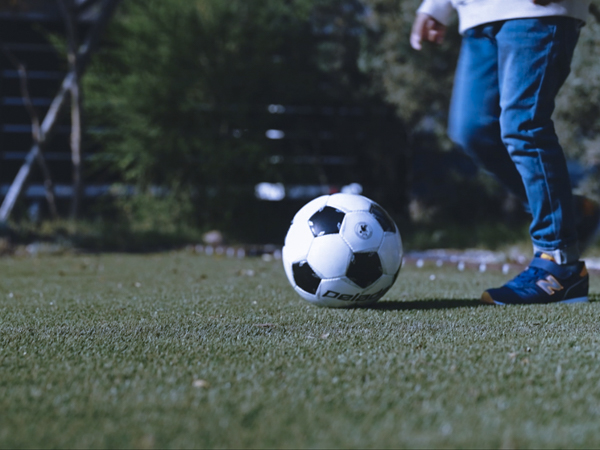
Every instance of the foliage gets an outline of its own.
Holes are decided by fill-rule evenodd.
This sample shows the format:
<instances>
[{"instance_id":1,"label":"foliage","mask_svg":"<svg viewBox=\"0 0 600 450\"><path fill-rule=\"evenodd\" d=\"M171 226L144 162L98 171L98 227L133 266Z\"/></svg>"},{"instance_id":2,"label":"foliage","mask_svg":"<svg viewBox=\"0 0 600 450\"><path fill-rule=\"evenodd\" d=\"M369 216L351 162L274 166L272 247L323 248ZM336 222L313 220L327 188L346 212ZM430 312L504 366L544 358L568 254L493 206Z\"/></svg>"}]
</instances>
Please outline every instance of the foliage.
<instances>
[{"instance_id":1,"label":"foliage","mask_svg":"<svg viewBox=\"0 0 600 450\"><path fill-rule=\"evenodd\" d=\"M450 222L464 223L466 217L475 220L494 218L501 221L502 211L498 190L482 189L480 179L474 178L472 169L463 170L464 157L456 151L446 135L446 123L454 73L460 42L456 24L451 24L444 44L440 46L425 45L422 51L416 51L410 47L409 37L419 0L363 0L370 10L365 19L366 27L359 63L362 69L371 76L372 82L383 95L406 125L408 144L406 152L407 176L406 187L410 201L408 211L413 222L432 225ZM461 213L466 207L471 210L465 215Z\"/></svg>"},{"instance_id":2,"label":"foliage","mask_svg":"<svg viewBox=\"0 0 600 450\"><path fill-rule=\"evenodd\" d=\"M298 137L285 149L290 156L301 154L319 157L322 151L319 133L330 128L343 137L337 145L356 146L355 133L378 137L363 148L357 158L363 177L380 185L386 179L388 189L373 189L375 197L387 195L396 203L403 190L388 187L399 182L397 174L388 168L398 166L400 151L390 147L402 142L401 127L391 122L385 126L394 128L396 136L382 136L378 131L386 121L377 116L366 120L353 130L347 121L340 126L336 117L313 117L301 112L291 119L267 112L267 105L296 105L315 111L360 105L367 110L383 106L381 100L374 96L366 75L359 70L357 62L363 24L359 20L362 8L357 0L299 0L284 2L277 0L242 1L198 0L132 0L124 3L110 30L108 41L86 77L86 102L96 139L104 149L97 156L97 167L109 168L109 178L136 185L144 193L154 186L164 187L177 195L181 194L192 203L194 213L176 220L193 220L196 226L232 228L252 202L253 185L261 181L331 184L325 170L317 164L302 172L300 167L288 167L283 171L268 162L274 146L265 140L265 131L271 127L293 126ZM264 216L269 207L256 205ZM373 162L371 170L364 170L365 162ZM287 215L282 223L290 223Z\"/></svg>"},{"instance_id":3,"label":"foliage","mask_svg":"<svg viewBox=\"0 0 600 450\"><path fill-rule=\"evenodd\" d=\"M411 130L420 131L419 124L444 140L446 113L450 96L454 69L460 45L460 37L456 32L456 24L451 24L445 44L439 47L428 45L419 53L411 49L408 38L419 0L363 0L372 8L368 20L370 36L365 45L361 61L362 67L374 76L385 92L387 100L396 106L399 115L412 125ZM586 160L598 161L597 136L600 132L600 115L598 109L600 102L600 17L591 16L583 29L574 57L571 74L557 99L556 120L558 129L569 156L585 156ZM600 6L600 2L594 0L596 7Z\"/></svg>"},{"instance_id":4,"label":"foliage","mask_svg":"<svg viewBox=\"0 0 600 450\"><path fill-rule=\"evenodd\" d=\"M299 25L292 13L304 14L301 7L277 7L278 2L271 2L267 7L252 8L245 2L224 2L213 0L140 1L126 1L112 28L110 38L112 44L103 53L87 76L87 102L94 124L105 126L106 133L99 136L107 147L102 156L111 158L111 165L127 181L145 187L156 184L179 190L195 186L222 186L225 180L234 179L241 183L254 181L265 168L261 166L261 149L256 139L235 139L249 127L255 104L268 104L269 99L263 97L272 92L264 88L281 76L281 65L272 61L274 52L281 44L280 30L289 29L289 34L297 33Z\"/></svg>"},{"instance_id":5,"label":"foliage","mask_svg":"<svg viewBox=\"0 0 600 450\"><path fill-rule=\"evenodd\" d=\"M103 149L97 156L97 167L109 168L108 179L135 185L140 192L150 193L158 185L188 205L169 217L196 226L233 230L240 221L262 227L267 216L282 220L271 230L260 230L237 238L255 240L259 233L279 239L294 207L259 204L252 199L253 186L262 180L283 183L332 184L334 178L363 183L366 194L383 204L399 219L416 208L429 208L429 223L463 219L459 213L465 205L496 221L515 218L505 207L505 193L495 184L456 170L455 149L445 135L447 112L460 40L455 23L450 26L445 45L425 47L420 53L410 49L408 36L419 0L259 0L255 2L210 0L131 0L124 3L111 28L108 41L85 79L89 120ZM598 70L598 22L592 18L583 30L572 73L557 102L556 124L568 154L590 165L598 160ZM335 174L321 165L272 165L270 157L305 155L315 158L332 153L356 157L356 167ZM267 105L296 105L315 110L359 106L368 112L360 121L344 122L336 116L285 115L269 114ZM278 146L265 140L264 130L279 127L303 135ZM141 210L127 200L117 205L116 215L126 222L142 220ZM319 133L336 131L336 141L321 142ZM389 117L381 98L394 108L400 120ZM448 170L436 171L434 161L451 161ZM463 193L478 193L466 202ZM428 170L419 169L426 157ZM153 202L151 194L142 201ZM129 214L133 208L141 214Z\"/></svg>"},{"instance_id":6,"label":"foliage","mask_svg":"<svg viewBox=\"0 0 600 450\"><path fill-rule=\"evenodd\" d=\"M108 214L91 219L69 220L52 220L35 223L24 220L10 222L11 229L0 237L0 254L13 254L26 246L40 247L51 253L60 253L76 251L91 252L151 252L169 250L183 247L191 243L202 242L202 231L182 221L174 221L169 214L178 210L163 200L154 198L149 199L142 196L127 202L124 208L135 216L124 218ZM111 204L110 211L114 213L116 206Z\"/></svg>"},{"instance_id":7,"label":"foliage","mask_svg":"<svg viewBox=\"0 0 600 450\"><path fill-rule=\"evenodd\" d=\"M446 41L441 47L428 45L419 53L411 49L409 43L409 34L419 0L365 0L371 11L367 21L370 33L363 47L361 65L374 79L385 93L385 98L395 106L399 115L408 123L411 162L423 151L432 152L447 151L453 147L446 136L446 121L454 69L460 44L460 37L456 31L456 24L451 24ZM586 169L586 175L591 175L581 187L589 195L600 196L600 185L597 168L600 164L600 115L598 110L600 102L600 14L596 13L582 30L581 38L573 60L572 73L558 97L555 115L556 126L568 157L580 159ZM504 194L497 189L489 199L480 205L494 205L497 211L502 211L502 203L497 202ZM417 181L414 173L410 183L413 187L418 181L430 184L439 183L440 178L428 177L426 173ZM438 201L430 196L424 202L433 202L440 212L449 204L446 200ZM468 187L469 182L462 178L454 181ZM450 204L455 204L459 197L455 195ZM600 2L593 0L597 12ZM444 158L438 154L432 160ZM442 192L438 200L445 196Z\"/></svg>"},{"instance_id":8,"label":"foliage","mask_svg":"<svg viewBox=\"0 0 600 450\"><path fill-rule=\"evenodd\" d=\"M595 15L590 17L586 25L582 28L579 42L574 55L571 73L561 91L557 100L555 117L556 127L567 155L580 161L585 169L587 177L579 188L585 193L600 199L600 178L598 169L600 165L600 14ZM595 0L591 3L597 12L600 5L600 1Z\"/></svg>"},{"instance_id":9,"label":"foliage","mask_svg":"<svg viewBox=\"0 0 600 450\"><path fill-rule=\"evenodd\" d=\"M248 128L252 118L254 103L265 103L267 99L259 99L262 86L276 79L279 68L269 60L281 41L273 38L285 25L286 17L275 14L278 9L273 1L270 9L254 20L252 8L243 2L173 0L168 2L156 1L126 1L111 30L110 39L112 43L98 59L87 77L88 107L92 114L91 122L107 131L97 136L104 147L101 156L122 181L135 184L144 192L156 185L189 196L192 189L201 205L199 222L208 217L213 220L219 209L228 205L215 205L207 188L217 190L233 179L240 183L251 183L267 169L262 165L262 150L255 139L235 139Z\"/></svg>"},{"instance_id":10,"label":"foliage","mask_svg":"<svg viewBox=\"0 0 600 450\"><path fill-rule=\"evenodd\" d=\"M405 120L413 134L421 129L443 133L445 119L450 97L453 77L460 41L455 25L450 25L445 42L441 47L427 46L420 52L413 50L409 43L410 31L420 0L364 0L369 7L370 13L367 18L368 34L365 38L360 62L362 69L371 74L375 83L379 85L385 94L385 98L396 107L399 116ZM443 123L441 129L435 121Z\"/></svg>"}]
</instances>

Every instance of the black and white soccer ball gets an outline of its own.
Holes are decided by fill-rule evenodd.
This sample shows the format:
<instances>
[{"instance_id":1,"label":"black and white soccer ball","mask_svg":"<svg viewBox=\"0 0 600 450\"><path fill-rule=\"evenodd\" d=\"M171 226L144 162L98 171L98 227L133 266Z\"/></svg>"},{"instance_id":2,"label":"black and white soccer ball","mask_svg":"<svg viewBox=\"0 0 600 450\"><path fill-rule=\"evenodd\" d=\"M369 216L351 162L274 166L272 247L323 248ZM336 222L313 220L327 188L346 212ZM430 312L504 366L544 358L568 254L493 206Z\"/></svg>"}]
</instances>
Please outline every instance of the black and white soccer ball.
<instances>
[{"instance_id":1,"label":"black and white soccer ball","mask_svg":"<svg viewBox=\"0 0 600 450\"><path fill-rule=\"evenodd\" d=\"M363 196L340 193L318 197L301 208L294 217L286 237L282 253L282 259L288 280L300 296L312 303L322 306L335 307L362 306L377 302L393 285L401 268L403 252L401 237L397 226L385 210L375 202Z\"/></svg>"}]
</instances>

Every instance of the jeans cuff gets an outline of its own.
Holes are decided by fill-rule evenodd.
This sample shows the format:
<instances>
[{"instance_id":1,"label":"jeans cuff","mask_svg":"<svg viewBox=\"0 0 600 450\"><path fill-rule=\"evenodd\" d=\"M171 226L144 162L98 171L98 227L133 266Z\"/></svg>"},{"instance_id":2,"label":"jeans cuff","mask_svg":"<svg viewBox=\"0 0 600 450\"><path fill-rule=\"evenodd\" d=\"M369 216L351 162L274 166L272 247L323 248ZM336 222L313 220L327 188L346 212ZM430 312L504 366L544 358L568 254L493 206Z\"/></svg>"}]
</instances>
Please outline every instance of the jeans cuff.
<instances>
[{"instance_id":1,"label":"jeans cuff","mask_svg":"<svg viewBox=\"0 0 600 450\"><path fill-rule=\"evenodd\" d=\"M569 247L562 249L549 250L538 247L534 244L533 246L534 250L534 254L540 252L545 253L553 257L555 261L559 264L571 264L577 262L579 259L580 253L577 245Z\"/></svg>"}]
</instances>

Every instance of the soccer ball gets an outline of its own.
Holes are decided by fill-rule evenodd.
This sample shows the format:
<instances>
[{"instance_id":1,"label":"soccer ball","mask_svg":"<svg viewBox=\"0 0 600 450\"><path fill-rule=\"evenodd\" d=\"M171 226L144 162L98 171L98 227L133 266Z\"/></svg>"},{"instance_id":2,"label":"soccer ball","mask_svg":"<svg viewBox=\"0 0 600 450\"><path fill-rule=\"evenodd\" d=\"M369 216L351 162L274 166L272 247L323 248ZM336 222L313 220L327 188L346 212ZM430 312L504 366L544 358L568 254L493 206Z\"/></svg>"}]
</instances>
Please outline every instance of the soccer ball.
<instances>
[{"instance_id":1,"label":"soccer ball","mask_svg":"<svg viewBox=\"0 0 600 450\"><path fill-rule=\"evenodd\" d=\"M342 193L318 197L307 204L297 212L287 233L282 253L283 265L289 281L299 295L310 302L321 306L334 307L360 306L375 303L391 288L399 273L403 254L401 238L397 226L385 210L375 202L363 196Z\"/></svg>"}]
</instances>

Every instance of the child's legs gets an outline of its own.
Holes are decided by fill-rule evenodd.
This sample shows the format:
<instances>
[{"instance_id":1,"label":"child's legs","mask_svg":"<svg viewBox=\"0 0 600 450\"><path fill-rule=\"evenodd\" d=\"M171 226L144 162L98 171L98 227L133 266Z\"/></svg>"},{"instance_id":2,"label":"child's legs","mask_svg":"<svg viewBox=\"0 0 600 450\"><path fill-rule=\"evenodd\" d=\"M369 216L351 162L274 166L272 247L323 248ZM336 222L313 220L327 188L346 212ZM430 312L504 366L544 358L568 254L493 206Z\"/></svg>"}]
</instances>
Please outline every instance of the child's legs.
<instances>
[{"instance_id":1,"label":"child's legs","mask_svg":"<svg viewBox=\"0 0 600 450\"><path fill-rule=\"evenodd\" d=\"M527 199L521 176L517 170L501 138L500 125L500 99L498 69L498 50L494 36L497 26L491 25L474 28L467 31L462 41L462 45L454 82L448 129L449 137L457 144L486 171L492 174L526 205Z\"/></svg>"},{"instance_id":2,"label":"child's legs","mask_svg":"<svg viewBox=\"0 0 600 450\"><path fill-rule=\"evenodd\" d=\"M559 263L576 260L579 256L575 226L571 186L564 155L555 132L551 117L554 109L555 96L568 75L572 56L578 38L580 25L575 19L559 17L540 19L518 19L504 22L496 35L498 50L498 68L500 92L500 124L502 139L523 180L533 219L530 230L535 249L551 253Z\"/></svg>"}]
</instances>

